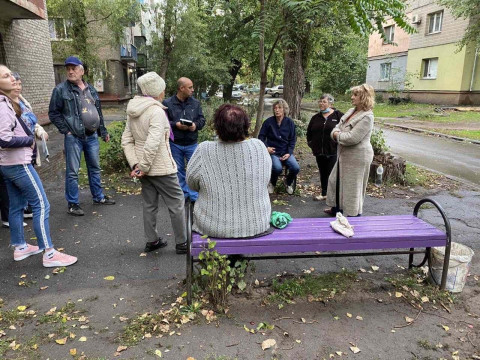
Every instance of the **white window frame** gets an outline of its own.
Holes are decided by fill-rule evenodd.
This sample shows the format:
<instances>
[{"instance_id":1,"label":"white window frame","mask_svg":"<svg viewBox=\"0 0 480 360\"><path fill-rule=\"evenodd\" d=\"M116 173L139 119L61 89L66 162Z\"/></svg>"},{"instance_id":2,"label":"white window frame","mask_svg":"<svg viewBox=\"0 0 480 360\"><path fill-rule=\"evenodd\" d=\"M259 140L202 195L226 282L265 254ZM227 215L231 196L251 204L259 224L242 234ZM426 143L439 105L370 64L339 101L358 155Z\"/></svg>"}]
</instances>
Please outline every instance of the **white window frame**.
<instances>
[{"instance_id":1,"label":"white window frame","mask_svg":"<svg viewBox=\"0 0 480 360\"><path fill-rule=\"evenodd\" d=\"M423 65L422 74L422 78L432 80L430 79L435 79L437 78L438 70L438 58L428 58L422 60L422 67ZM435 64L435 67L433 67L433 64Z\"/></svg>"},{"instance_id":2,"label":"white window frame","mask_svg":"<svg viewBox=\"0 0 480 360\"><path fill-rule=\"evenodd\" d=\"M442 31L443 21L443 10L429 14L428 17L429 21L428 22L427 34L432 34L439 33Z\"/></svg>"},{"instance_id":3,"label":"white window frame","mask_svg":"<svg viewBox=\"0 0 480 360\"><path fill-rule=\"evenodd\" d=\"M69 41L73 40L68 36L67 25L70 21L63 18L57 17L56 17L48 19L49 23L48 22L49 27L50 39L53 40L61 41L66 40L71 40ZM61 24L62 24L58 30L57 22L60 18L62 20ZM58 35L61 31L62 36L64 37L59 37Z\"/></svg>"},{"instance_id":4,"label":"white window frame","mask_svg":"<svg viewBox=\"0 0 480 360\"><path fill-rule=\"evenodd\" d=\"M386 35L386 40L384 40L383 44L390 44L394 42L395 26L396 25L392 25L384 27L384 31Z\"/></svg>"},{"instance_id":5,"label":"white window frame","mask_svg":"<svg viewBox=\"0 0 480 360\"><path fill-rule=\"evenodd\" d=\"M391 80L391 75L392 77L391 70L391 65L393 65L389 62L385 62L387 63L381 63L380 66L380 81L387 81ZM384 70L388 69L387 70L387 71Z\"/></svg>"}]
</instances>

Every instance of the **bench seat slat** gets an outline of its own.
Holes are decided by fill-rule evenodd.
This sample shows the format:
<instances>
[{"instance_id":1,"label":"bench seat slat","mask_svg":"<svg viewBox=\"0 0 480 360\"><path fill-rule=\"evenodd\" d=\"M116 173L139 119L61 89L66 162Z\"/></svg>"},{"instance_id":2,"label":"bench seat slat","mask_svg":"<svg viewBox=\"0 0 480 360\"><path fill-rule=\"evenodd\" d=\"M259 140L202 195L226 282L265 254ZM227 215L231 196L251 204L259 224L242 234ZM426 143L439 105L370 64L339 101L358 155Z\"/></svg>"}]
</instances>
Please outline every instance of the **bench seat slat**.
<instances>
[{"instance_id":1,"label":"bench seat slat","mask_svg":"<svg viewBox=\"0 0 480 360\"><path fill-rule=\"evenodd\" d=\"M330 225L331 218L305 218L294 219L285 230L276 230L272 233L262 237L250 239L213 239L216 243L216 250L224 254L257 254L325 251L392 249L423 247L444 246L447 238L445 233L413 215L403 215L399 216L378 216L354 218L349 218L349 222L354 226L355 235L350 239L334 232ZM206 244L208 239L202 239L200 235L194 233L192 237L192 255L196 257Z\"/></svg>"}]
</instances>

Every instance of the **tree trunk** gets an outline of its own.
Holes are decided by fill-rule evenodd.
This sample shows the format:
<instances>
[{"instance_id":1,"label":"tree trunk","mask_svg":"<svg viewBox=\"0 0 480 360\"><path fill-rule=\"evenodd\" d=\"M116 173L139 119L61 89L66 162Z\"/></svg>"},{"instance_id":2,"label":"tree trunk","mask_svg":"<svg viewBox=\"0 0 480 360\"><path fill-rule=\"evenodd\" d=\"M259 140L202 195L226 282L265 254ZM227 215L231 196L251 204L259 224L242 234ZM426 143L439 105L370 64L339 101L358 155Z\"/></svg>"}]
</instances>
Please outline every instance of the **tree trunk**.
<instances>
[{"instance_id":1,"label":"tree trunk","mask_svg":"<svg viewBox=\"0 0 480 360\"><path fill-rule=\"evenodd\" d=\"M303 48L299 45L296 49L290 50L285 53L284 70L284 79L283 83L284 87L284 92L283 97L289 106L290 110L289 116L293 119L300 119L300 108L302 97L303 99L305 84L305 77L303 63Z\"/></svg>"},{"instance_id":2,"label":"tree trunk","mask_svg":"<svg viewBox=\"0 0 480 360\"><path fill-rule=\"evenodd\" d=\"M175 5L175 0L167 0L165 11L165 19L163 35L163 48L162 57L160 65L159 74L163 79L166 79L166 75L171 58L171 54L173 50L174 44L173 45L174 37L174 27L176 22Z\"/></svg>"},{"instance_id":3,"label":"tree trunk","mask_svg":"<svg viewBox=\"0 0 480 360\"><path fill-rule=\"evenodd\" d=\"M224 84L223 89L223 98L225 102L231 101L232 95L232 91L235 80L238 73L242 66L242 62L241 61L236 59L232 59L232 64L229 70L230 78L230 82L226 84Z\"/></svg>"},{"instance_id":4,"label":"tree trunk","mask_svg":"<svg viewBox=\"0 0 480 360\"><path fill-rule=\"evenodd\" d=\"M257 111L257 115L255 124L255 128L253 136L257 138L263 122L264 104L265 89L268 81L267 78L267 69L265 65L265 45L264 41L265 27L265 0L260 0L260 17L262 21L260 21L261 31L259 39L259 68L261 76L260 85L259 99Z\"/></svg>"}]
</instances>

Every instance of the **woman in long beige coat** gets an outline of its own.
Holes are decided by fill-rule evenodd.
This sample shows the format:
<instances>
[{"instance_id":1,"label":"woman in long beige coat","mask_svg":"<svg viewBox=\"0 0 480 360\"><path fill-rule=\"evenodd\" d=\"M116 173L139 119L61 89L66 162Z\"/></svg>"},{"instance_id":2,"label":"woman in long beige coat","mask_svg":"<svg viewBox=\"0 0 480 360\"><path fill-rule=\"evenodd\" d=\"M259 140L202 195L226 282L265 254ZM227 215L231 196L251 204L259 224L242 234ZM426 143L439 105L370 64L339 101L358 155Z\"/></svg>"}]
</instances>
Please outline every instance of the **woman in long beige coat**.
<instances>
[{"instance_id":1,"label":"woman in long beige coat","mask_svg":"<svg viewBox=\"0 0 480 360\"><path fill-rule=\"evenodd\" d=\"M363 211L363 205L370 168L373 157L373 149L370 142L374 121L374 116L372 111L374 103L374 90L370 85L364 84L352 88L351 100L354 108L349 109L341 119L339 123L331 132L332 139L338 143L338 159L329 177L327 197L326 204L331 207L324 212L334 216L339 210L346 216L360 216Z\"/></svg>"},{"instance_id":2,"label":"woman in long beige coat","mask_svg":"<svg viewBox=\"0 0 480 360\"><path fill-rule=\"evenodd\" d=\"M126 127L122 137L122 146L128 162L132 170L130 176L140 178L142 186L144 231L147 241L144 252L150 252L167 246L167 242L158 235L157 228L157 216L160 196L162 197L169 212L176 243L176 253L181 254L186 253L186 231L184 211L184 199L183 192L178 182L176 164L172 156L169 143L171 132L165 109L161 102L164 98L165 82L156 72L148 72L137 79L137 83L143 96L136 96L127 104L127 118Z\"/></svg>"}]
</instances>

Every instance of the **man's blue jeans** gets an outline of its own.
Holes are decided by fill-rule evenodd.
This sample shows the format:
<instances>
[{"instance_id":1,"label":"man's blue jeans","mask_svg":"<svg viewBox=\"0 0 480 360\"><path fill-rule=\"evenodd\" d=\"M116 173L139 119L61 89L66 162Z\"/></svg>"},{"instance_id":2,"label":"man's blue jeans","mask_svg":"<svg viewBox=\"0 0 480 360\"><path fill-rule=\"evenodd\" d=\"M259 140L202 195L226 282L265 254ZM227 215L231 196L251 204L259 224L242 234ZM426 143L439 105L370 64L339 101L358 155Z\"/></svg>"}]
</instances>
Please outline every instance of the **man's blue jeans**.
<instances>
[{"instance_id":1,"label":"man's blue jeans","mask_svg":"<svg viewBox=\"0 0 480 360\"><path fill-rule=\"evenodd\" d=\"M197 143L190 145L183 146L174 143L170 140L170 146L172 155L177 165L178 170L177 174L180 186L183 191L185 199L190 199L190 201L195 202L198 197L198 193L194 191L189 188L186 182L186 165L192 156L196 149L198 145Z\"/></svg>"},{"instance_id":2,"label":"man's blue jeans","mask_svg":"<svg viewBox=\"0 0 480 360\"><path fill-rule=\"evenodd\" d=\"M98 137L96 133L90 136L87 136L83 139L70 134L65 136L64 144L65 148L66 166L65 193L66 199L69 204L79 204L78 176L82 151L84 152L89 182L90 190L94 201L101 201L104 197L100 176L101 171L100 166Z\"/></svg>"},{"instance_id":3,"label":"man's blue jeans","mask_svg":"<svg viewBox=\"0 0 480 360\"><path fill-rule=\"evenodd\" d=\"M38 245L40 249L51 248L53 247L50 235L49 224L49 214L50 206L43 188L41 181L36 172L31 164L21 165L1 166L0 170L7 186L9 197L9 221L11 238L10 242L12 246L19 246L25 244L23 221L24 209L27 203L31 205L33 213L33 227L37 240Z\"/></svg>"},{"instance_id":4,"label":"man's blue jeans","mask_svg":"<svg viewBox=\"0 0 480 360\"><path fill-rule=\"evenodd\" d=\"M293 154L285 161L280 160L279 156L271 154L272 163L272 167L271 180L272 185L276 185L278 177L282 172L283 166L285 164L288 169L288 173L286 181L288 187L293 183L296 175L300 172L300 168Z\"/></svg>"}]
</instances>

